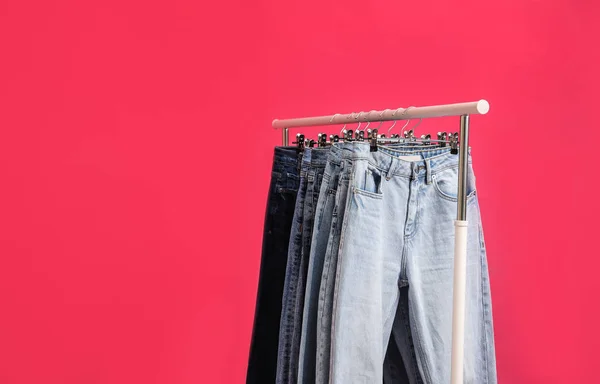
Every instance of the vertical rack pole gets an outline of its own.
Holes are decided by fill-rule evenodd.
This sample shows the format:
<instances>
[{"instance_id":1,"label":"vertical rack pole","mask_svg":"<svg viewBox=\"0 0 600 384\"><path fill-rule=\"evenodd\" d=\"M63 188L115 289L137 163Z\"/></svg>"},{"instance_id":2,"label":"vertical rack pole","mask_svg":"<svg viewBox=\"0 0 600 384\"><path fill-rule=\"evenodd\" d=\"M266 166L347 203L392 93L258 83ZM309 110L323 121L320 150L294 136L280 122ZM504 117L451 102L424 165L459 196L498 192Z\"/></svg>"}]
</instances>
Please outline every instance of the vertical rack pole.
<instances>
[{"instance_id":1,"label":"vertical rack pole","mask_svg":"<svg viewBox=\"0 0 600 384\"><path fill-rule=\"evenodd\" d=\"M289 144L289 128L282 128L282 145L284 146L288 146Z\"/></svg>"},{"instance_id":2,"label":"vertical rack pole","mask_svg":"<svg viewBox=\"0 0 600 384\"><path fill-rule=\"evenodd\" d=\"M469 129L469 115L462 115L460 118L460 136L459 159L458 191L458 203L457 220L461 220L465 221L467 218L467 188L468 166L468 151Z\"/></svg>"},{"instance_id":3,"label":"vertical rack pole","mask_svg":"<svg viewBox=\"0 0 600 384\"><path fill-rule=\"evenodd\" d=\"M465 310L466 291L467 231L467 193L468 159L469 119L469 115L461 115L460 120L459 172L458 179L458 192L457 219L455 222L455 247L454 270L453 293L452 336L451 379L451 384L463 384L464 352Z\"/></svg>"}]
</instances>

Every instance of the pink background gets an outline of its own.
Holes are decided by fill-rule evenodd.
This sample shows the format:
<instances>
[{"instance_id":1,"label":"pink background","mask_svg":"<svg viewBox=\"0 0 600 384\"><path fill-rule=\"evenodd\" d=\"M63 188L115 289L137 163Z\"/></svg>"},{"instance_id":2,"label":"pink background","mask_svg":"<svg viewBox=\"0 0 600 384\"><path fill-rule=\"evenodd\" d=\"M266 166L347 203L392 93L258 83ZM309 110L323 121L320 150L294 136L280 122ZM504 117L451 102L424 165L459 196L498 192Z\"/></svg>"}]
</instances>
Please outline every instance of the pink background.
<instances>
[{"instance_id":1,"label":"pink background","mask_svg":"<svg viewBox=\"0 0 600 384\"><path fill-rule=\"evenodd\" d=\"M472 117L472 143L491 271L499 378L502 383L596 383L600 339L598 221L598 72L597 25L600 6L594 1L314 1L58 1L4 0L0 5L0 383L240 383L244 381L258 275L263 220L273 146L280 144L280 133L270 128L271 119L486 99L491 103L490 115ZM416 133L457 130L457 118L423 121ZM302 131L316 138L318 127Z\"/></svg>"}]
</instances>

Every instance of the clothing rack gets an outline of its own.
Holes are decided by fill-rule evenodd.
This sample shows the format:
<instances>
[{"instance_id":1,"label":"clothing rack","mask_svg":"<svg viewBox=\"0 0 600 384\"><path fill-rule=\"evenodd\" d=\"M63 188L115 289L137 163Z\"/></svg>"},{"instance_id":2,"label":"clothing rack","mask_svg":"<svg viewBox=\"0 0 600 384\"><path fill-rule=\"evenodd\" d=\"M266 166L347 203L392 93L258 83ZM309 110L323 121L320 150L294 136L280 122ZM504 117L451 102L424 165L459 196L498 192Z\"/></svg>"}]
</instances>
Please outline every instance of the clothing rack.
<instances>
[{"instance_id":1,"label":"clothing rack","mask_svg":"<svg viewBox=\"0 0 600 384\"><path fill-rule=\"evenodd\" d=\"M275 129L282 129L282 145L289 146L289 128L315 126L344 124L362 122L374 122L418 119L451 116L460 116L460 136L458 186L457 218L455 222L455 237L454 260L452 334L451 384L463 384L464 343L466 279L467 233L467 195L469 114L486 114L489 110L489 104L485 99L480 101L441 105L392 109L345 114L277 120L273 120L272 125Z\"/></svg>"}]
</instances>

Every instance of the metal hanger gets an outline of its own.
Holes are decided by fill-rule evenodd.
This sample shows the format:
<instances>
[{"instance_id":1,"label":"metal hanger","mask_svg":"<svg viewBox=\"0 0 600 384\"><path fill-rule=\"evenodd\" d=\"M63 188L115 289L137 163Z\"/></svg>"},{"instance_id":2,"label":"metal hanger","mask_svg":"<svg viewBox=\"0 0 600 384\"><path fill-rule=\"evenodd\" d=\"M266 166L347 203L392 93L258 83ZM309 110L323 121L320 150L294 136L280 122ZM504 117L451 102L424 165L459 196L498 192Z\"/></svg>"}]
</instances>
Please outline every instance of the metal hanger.
<instances>
[{"instance_id":1,"label":"metal hanger","mask_svg":"<svg viewBox=\"0 0 600 384\"><path fill-rule=\"evenodd\" d=\"M394 128L397 123L397 120L394 120L392 126L389 127L387 133L389 137L390 135L390 131ZM404 109L400 107L401 108L396 109L392 114L392 117L395 117L396 113L401 109ZM382 135L383 138L387 137L384 135ZM403 112L404 114L404 111Z\"/></svg>"},{"instance_id":2,"label":"metal hanger","mask_svg":"<svg viewBox=\"0 0 600 384\"><path fill-rule=\"evenodd\" d=\"M296 144L297 150L298 152L302 152L304 150L305 146L305 135L300 133L299 132L296 136L296 141L291 144Z\"/></svg>"},{"instance_id":3,"label":"metal hanger","mask_svg":"<svg viewBox=\"0 0 600 384\"><path fill-rule=\"evenodd\" d=\"M367 130L368 126L369 128L370 122L369 123L365 129L366 129L367 133L367 137L370 142L372 141L373 137L377 138L377 134L379 130L383 124L383 120L381 120L380 123L377 128L373 129L374 130L368 129ZM391 110L387 109L383 111L382 111L379 117L382 119L385 112L389 111ZM374 112L372 111L368 113L371 114L369 113Z\"/></svg>"},{"instance_id":4,"label":"metal hanger","mask_svg":"<svg viewBox=\"0 0 600 384\"><path fill-rule=\"evenodd\" d=\"M406 128L409 124L411 120L412 119L408 119L404 126L402 128L400 133L400 137L408 138L412 138L412 137L405 135L404 132ZM414 108L414 106L410 106L407 108L403 110L402 117L410 108Z\"/></svg>"},{"instance_id":5,"label":"metal hanger","mask_svg":"<svg viewBox=\"0 0 600 384\"><path fill-rule=\"evenodd\" d=\"M355 135L355 139L358 141L364 141L364 139L365 129L361 130L360 131L361 123L362 122L358 121L358 127L356 128ZM359 112L356 118L356 120L360 119L361 114L366 113L362 111L360 112Z\"/></svg>"},{"instance_id":6,"label":"metal hanger","mask_svg":"<svg viewBox=\"0 0 600 384\"><path fill-rule=\"evenodd\" d=\"M346 128L347 124L345 123L340 132L344 141L353 141L353 131L351 130L346 130ZM350 118L354 118L354 112L352 112L349 116Z\"/></svg>"},{"instance_id":7,"label":"metal hanger","mask_svg":"<svg viewBox=\"0 0 600 384\"><path fill-rule=\"evenodd\" d=\"M319 133L317 137L317 146L320 147L325 147L328 145L327 140L327 134L325 133Z\"/></svg>"},{"instance_id":8,"label":"metal hanger","mask_svg":"<svg viewBox=\"0 0 600 384\"><path fill-rule=\"evenodd\" d=\"M330 143L335 143L339 142L339 135L335 134L331 134L333 135L330 135ZM334 123L333 122L336 116L340 115L341 114L337 113L333 115L330 121L330 123ZM343 131L343 128L342 129Z\"/></svg>"}]
</instances>

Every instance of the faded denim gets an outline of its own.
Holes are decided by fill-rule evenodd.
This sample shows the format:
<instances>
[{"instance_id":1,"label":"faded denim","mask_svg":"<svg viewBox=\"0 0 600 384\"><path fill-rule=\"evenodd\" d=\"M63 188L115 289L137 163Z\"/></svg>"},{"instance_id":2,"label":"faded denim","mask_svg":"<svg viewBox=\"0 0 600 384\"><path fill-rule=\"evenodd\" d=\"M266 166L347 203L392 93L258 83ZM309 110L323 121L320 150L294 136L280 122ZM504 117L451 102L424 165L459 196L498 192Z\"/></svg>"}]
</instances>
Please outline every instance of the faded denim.
<instances>
[{"instance_id":1,"label":"faded denim","mask_svg":"<svg viewBox=\"0 0 600 384\"><path fill-rule=\"evenodd\" d=\"M450 382L452 294L454 243L454 223L457 207L457 188L458 156L450 154L448 149L404 151L382 148L377 152L369 153L368 144L356 143L365 147L354 160L349 185L346 209L341 231L333 301L330 372L329 383L382 383L384 357L392 333L404 361L411 361L410 353L414 353L418 375L409 378L410 383L438 384ZM467 284L464 384L497 384L490 289L485 246L473 172L469 156ZM404 320L397 315L404 293L408 310ZM405 345L409 329L414 346ZM406 161L403 156L420 156L418 161Z\"/></svg>"},{"instance_id":2,"label":"faded denim","mask_svg":"<svg viewBox=\"0 0 600 384\"><path fill-rule=\"evenodd\" d=\"M320 182L326 164L327 150L309 147L304 150L301 164L300 179L290 234L283 295L282 296L282 309L279 330L279 338L277 358L277 369L276 384L296 383L298 371L298 357L299 353L302 316L302 309L304 302L304 281L308 264L307 260L303 261L303 252L308 257L308 250L304 251L306 243L310 246L309 240L312 235L312 223L314 216L314 193L315 185Z\"/></svg>"},{"instance_id":3,"label":"faded denim","mask_svg":"<svg viewBox=\"0 0 600 384\"><path fill-rule=\"evenodd\" d=\"M318 299L317 320L317 330L315 384L328 384L329 375L332 315L332 309L341 229L344 218L350 178L354 159L367 156L369 152L369 146L365 144L361 145L357 143L347 143L342 146L342 161L340 165L340 172L338 186L335 197L335 201L332 213L331 227L325 252Z\"/></svg>"},{"instance_id":4,"label":"faded denim","mask_svg":"<svg viewBox=\"0 0 600 384\"><path fill-rule=\"evenodd\" d=\"M291 357L290 370L287 383L293 384L297 383L298 374L301 337L303 325L303 312L311 246L313 234L313 228L318 201L319 194L328 157L330 151L329 148L313 148L310 152L310 164L307 177L308 181L303 210L302 237L302 246L299 273L296 294L296 303L294 309L294 330L291 349Z\"/></svg>"},{"instance_id":5,"label":"faded denim","mask_svg":"<svg viewBox=\"0 0 600 384\"><path fill-rule=\"evenodd\" d=\"M342 159L339 169L338 186L331 215L331 226L324 256L320 287L318 295L317 331L315 375L315 380L311 382L305 380L305 384L313 382L323 384L329 381L332 313L337 264L341 233L347 202L347 197L349 193L349 186L354 160L368 156L370 149L368 145L364 143L353 142L336 145L342 152ZM389 383L400 384L405 383L400 379L396 379L404 374L403 370L397 371L393 359L386 359L385 368ZM424 147L402 144L389 145L388 148L402 148L407 152L412 152ZM410 335L407 335L407 341L404 345L409 345ZM394 344L389 348L394 352Z\"/></svg>"},{"instance_id":6,"label":"faded denim","mask_svg":"<svg viewBox=\"0 0 600 384\"><path fill-rule=\"evenodd\" d=\"M324 259L331 226L332 213L334 206L342 158L342 147L346 144L340 143L332 146L328 152L327 163L324 172L315 213L314 228L311 241L303 313L301 340L299 356L298 383L311 384L315 383L315 369L317 326L317 314L318 298Z\"/></svg>"}]
</instances>

